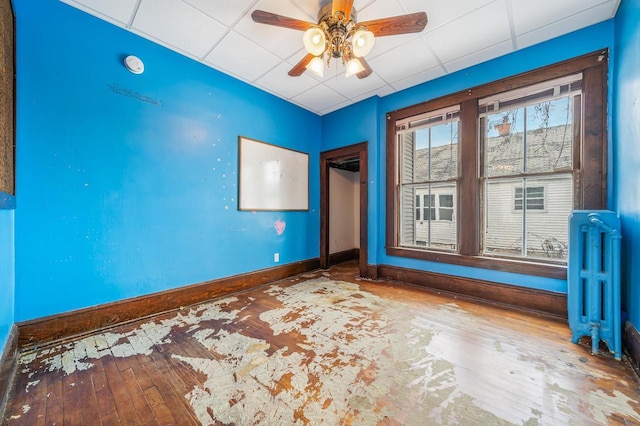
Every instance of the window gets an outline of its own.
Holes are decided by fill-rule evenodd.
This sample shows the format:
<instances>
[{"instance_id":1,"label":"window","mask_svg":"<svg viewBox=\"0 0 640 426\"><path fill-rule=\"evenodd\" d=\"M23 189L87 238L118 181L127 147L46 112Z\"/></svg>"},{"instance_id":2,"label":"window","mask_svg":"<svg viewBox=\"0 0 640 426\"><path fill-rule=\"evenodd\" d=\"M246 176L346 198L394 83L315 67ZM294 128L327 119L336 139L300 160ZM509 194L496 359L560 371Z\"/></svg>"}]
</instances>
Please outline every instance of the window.
<instances>
[{"instance_id":1,"label":"window","mask_svg":"<svg viewBox=\"0 0 640 426\"><path fill-rule=\"evenodd\" d=\"M526 193L526 206L527 210L544 210L544 186L536 187L524 187L520 186L515 188L514 206L514 210L523 210L523 193Z\"/></svg>"},{"instance_id":2,"label":"window","mask_svg":"<svg viewBox=\"0 0 640 426\"><path fill-rule=\"evenodd\" d=\"M401 160L400 174L401 178L398 187L401 211L406 212L415 211L415 220L411 220L412 214L402 214L400 240L403 247L425 247L435 250L455 251L456 245L457 227L455 221L453 198L458 176L458 163L457 152L459 129L459 108L449 108L414 117L410 120L398 123L398 147Z\"/></svg>"},{"instance_id":3,"label":"window","mask_svg":"<svg viewBox=\"0 0 640 426\"><path fill-rule=\"evenodd\" d=\"M441 194L439 197L439 207L438 212L439 220L449 221L453 221L453 194Z\"/></svg>"},{"instance_id":4,"label":"window","mask_svg":"<svg viewBox=\"0 0 640 426\"><path fill-rule=\"evenodd\" d=\"M565 278L568 234L568 216L572 209L606 209L606 51L592 54L413 106L388 114L387 141L387 253L392 255L560 278Z\"/></svg>"}]
</instances>

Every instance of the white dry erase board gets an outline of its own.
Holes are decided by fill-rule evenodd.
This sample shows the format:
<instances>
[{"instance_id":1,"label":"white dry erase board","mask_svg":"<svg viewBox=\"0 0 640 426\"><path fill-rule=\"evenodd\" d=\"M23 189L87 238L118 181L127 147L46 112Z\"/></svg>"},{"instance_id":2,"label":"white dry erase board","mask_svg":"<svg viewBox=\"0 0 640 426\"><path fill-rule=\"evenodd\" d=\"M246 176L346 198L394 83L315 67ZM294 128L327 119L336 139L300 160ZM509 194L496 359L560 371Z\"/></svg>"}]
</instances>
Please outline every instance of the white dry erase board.
<instances>
[{"instance_id":1,"label":"white dry erase board","mask_svg":"<svg viewBox=\"0 0 640 426\"><path fill-rule=\"evenodd\" d=\"M308 210L309 172L309 154L303 153L239 136L239 210Z\"/></svg>"}]
</instances>

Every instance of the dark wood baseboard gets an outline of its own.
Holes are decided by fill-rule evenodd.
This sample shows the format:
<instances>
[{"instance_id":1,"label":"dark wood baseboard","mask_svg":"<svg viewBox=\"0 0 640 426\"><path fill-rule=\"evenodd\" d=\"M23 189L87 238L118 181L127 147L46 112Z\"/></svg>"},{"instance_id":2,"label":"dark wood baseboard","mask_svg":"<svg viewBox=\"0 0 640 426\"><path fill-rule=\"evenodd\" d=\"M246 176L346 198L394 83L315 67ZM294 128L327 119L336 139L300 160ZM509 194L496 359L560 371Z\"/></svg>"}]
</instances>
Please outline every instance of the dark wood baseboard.
<instances>
[{"instance_id":1,"label":"dark wood baseboard","mask_svg":"<svg viewBox=\"0 0 640 426\"><path fill-rule=\"evenodd\" d=\"M276 267L173 289L166 291L54 315L18 323L18 344L20 348L59 340L143 318L160 313L177 309L249 289L319 268L319 259L315 258Z\"/></svg>"},{"instance_id":2,"label":"dark wood baseboard","mask_svg":"<svg viewBox=\"0 0 640 426\"><path fill-rule=\"evenodd\" d=\"M446 292L461 296L503 305L565 319L567 318L567 299L566 294L509 285L469 278L440 274L431 272L386 265L379 265L377 269L377 277L394 280L426 287L434 290Z\"/></svg>"},{"instance_id":3,"label":"dark wood baseboard","mask_svg":"<svg viewBox=\"0 0 640 426\"><path fill-rule=\"evenodd\" d=\"M5 406L11 390L11 384L16 364L18 351L18 328L14 325L13 325L10 332L3 352L0 358L0 419L4 418L3 414Z\"/></svg>"},{"instance_id":4,"label":"dark wood baseboard","mask_svg":"<svg viewBox=\"0 0 640 426\"><path fill-rule=\"evenodd\" d=\"M379 278L378 275L378 265L374 265L368 264L366 270L367 268L367 274L365 278L375 280Z\"/></svg>"},{"instance_id":5,"label":"dark wood baseboard","mask_svg":"<svg viewBox=\"0 0 640 426\"><path fill-rule=\"evenodd\" d=\"M354 248L330 254L329 261L330 265L333 265L353 260L358 260L360 251L358 248Z\"/></svg>"},{"instance_id":6,"label":"dark wood baseboard","mask_svg":"<svg viewBox=\"0 0 640 426\"><path fill-rule=\"evenodd\" d=\"M633 324L628 321L626 321L624 325L623 332L623 345L626 351L632 365L636 373L640 375L640 334Z\"/></svg>"}]
</instances>

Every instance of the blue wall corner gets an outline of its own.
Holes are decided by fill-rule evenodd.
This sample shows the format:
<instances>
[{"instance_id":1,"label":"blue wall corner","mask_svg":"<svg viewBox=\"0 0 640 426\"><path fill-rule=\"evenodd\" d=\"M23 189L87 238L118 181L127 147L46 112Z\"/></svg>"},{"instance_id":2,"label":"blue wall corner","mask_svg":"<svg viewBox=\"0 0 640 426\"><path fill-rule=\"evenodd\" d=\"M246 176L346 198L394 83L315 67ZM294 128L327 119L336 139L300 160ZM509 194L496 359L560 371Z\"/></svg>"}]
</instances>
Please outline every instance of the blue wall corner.
<instances>
[{"instance_id":1,"label":"blue wall corner","mask_svg":"<svg viewBox=\"0 0 640 426\"><path fill-rule=\"evenodd\" d=\"M12 326L14 322L15 279L14 270L14 210L0 209L0 354L2 354Z\"/></svg>"},{"instance_id":2,"label":"blue wall corner","mask_svg":"<svg viewBox=\"0 0 640 426\"><path fill-rule=\"evenodd\" d=\"M614 158L613 177L615 210L620 214L622 223L622 279L625 298L625 306L629 316L629 321L640 330L640 259L638 255L640 251L640 170L640 88L640 10L640 0L622 0L615 21L615 63L614 74L615 96L612 104L613 112L613 138L614 144L612 154Z\"/></svg>"},{"instance_id":3,"label":"blue wall corner","mask_svg":"<svg viewBox=\"0 0 640 426\"><path fill-rule=\"evenodd\" d=\"M0 210L4 209L8 209L10 210L15 209L15 196L10 194L5 193L0 191Z\"/></svg>"}]
</instances>

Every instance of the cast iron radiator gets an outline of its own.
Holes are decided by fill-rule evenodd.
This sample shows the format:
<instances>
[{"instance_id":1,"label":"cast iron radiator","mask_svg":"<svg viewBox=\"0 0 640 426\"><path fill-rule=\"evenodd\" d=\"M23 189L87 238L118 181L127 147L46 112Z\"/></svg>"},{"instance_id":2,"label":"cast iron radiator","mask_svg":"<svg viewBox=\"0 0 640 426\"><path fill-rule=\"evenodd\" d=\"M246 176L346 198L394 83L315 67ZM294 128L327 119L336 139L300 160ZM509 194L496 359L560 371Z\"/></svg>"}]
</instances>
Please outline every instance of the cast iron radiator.
<instances>
[{"instance_id":1,"label":"cast iron radiator","mask_svg":"<svg viewBox=\"0 0 640 426\"><path fill-rule=\"evenodd\" d=\"M578 210L572 212L569 218L568 298L568 318L572 336L571 341L576 344L582 336L591 336L593 354L598 354L600 340L604 341L617 360L621 360L621 313L620 290L620 221L615 212L602 210Z\"/></svg>"}]
</instances>

